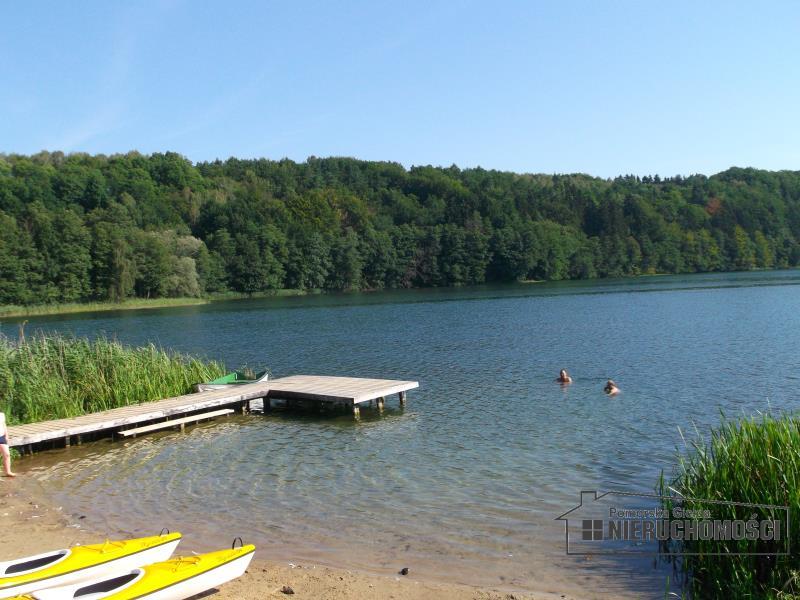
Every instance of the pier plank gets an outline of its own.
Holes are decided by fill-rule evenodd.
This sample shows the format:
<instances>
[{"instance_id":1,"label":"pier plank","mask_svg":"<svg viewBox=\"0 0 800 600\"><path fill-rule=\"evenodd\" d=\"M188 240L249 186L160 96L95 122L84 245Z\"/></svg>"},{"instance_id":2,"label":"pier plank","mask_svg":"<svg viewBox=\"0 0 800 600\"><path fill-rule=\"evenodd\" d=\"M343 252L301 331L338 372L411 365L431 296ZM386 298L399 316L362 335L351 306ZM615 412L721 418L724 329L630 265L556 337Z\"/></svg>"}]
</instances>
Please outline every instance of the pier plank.
<instances>
[{"instance_id":1,"label":"pier plank","mask_svg":"<svg viewBox=\"0 0 800 600\"><path fill-rule=\"evenodd\" d=\"M21 446L53 440L65 440L72 436L123 428L171 417L179 416L214 408L240 404L256 399L273 398L288 400L306 400L320 403L342 404L352 406L355 415L359 404L395 394L401 394L404 402L404 392L420 387L417 381L408 381L330 376L295 375L267 381L240 385L230 388L202 392L136 405L131 405L70 418L8 427L9 446Z\"/></svg>"},{"instance_id":2,"label":"pier plank","mask_svg":"<svg viewBox=\"0 0 800 600\"><path fill-rule=\"evenodd\" d=\"M126 437L173 427L195 422L202 420L211 419L220 416L229 415L235 412L231 409L219 409L221 410L211 411L177 419L165 421L153 424L121 431L119 433Z\"/></svg>"}]
</instances>

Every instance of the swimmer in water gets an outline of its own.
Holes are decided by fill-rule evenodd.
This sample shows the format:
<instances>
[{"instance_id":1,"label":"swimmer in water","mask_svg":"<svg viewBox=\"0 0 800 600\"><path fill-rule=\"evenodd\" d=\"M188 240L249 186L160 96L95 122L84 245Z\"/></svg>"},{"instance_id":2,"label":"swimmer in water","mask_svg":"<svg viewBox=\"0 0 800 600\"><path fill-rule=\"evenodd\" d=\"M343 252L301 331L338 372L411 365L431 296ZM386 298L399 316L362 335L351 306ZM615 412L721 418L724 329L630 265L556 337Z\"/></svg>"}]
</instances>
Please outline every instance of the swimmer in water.
<instances>
[{"instance_id":1,"label":"swimmer in water","mask_svg":"<svg viewBox=\"0 0 800 600\"><path fill-rule=\"evenodd\" d=\"M573 380L572 379L568 374L566 370L565 369L561 369L558 377L556 381L562 384L571 384Z\"/></svg>"},{"instance_id":2,"label":"swimmer in water","mask_svg":"<svg viewBox=\"0 0 800 600\"><path fill-rule=\"evenodd\" d=\"M616 385L613 380L609 379L604 389L604 392L609 395L615 395L620 393L620 389Z\"/></svg>"}]
</instances>

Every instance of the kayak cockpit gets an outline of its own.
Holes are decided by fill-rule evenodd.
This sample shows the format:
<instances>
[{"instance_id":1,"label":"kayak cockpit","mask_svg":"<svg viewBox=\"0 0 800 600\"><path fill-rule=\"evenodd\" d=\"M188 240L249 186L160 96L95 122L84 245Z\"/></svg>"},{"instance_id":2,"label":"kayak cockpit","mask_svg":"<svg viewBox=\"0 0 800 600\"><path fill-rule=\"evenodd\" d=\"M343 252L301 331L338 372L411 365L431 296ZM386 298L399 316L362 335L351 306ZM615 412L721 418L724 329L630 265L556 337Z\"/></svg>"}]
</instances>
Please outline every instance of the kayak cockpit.
<instances>
[{"instance_id":1,"label":"kayak cockpit","mask_svg":"<svg viewBox=\"0 0 800 600\"><path fill-rule=\"evenodd\" d=\"M61 550L59 551L30 557L22 560L9 563L0 564L0 576L6 577L23 575L37 571L54 565L63 560L70 554L70 550Z\"/></svg>"},{"instance_id":2,"label":"kayak cockpit","mask_svg":"<svg viewBox=\"0 0 800 600\"><path fill-rule=\"evenodd\" d=\"M128 587L137 581L144 575L144 571L139 568L128 573L100 581L77 589L71 598L78 600L91 600L103 598L109 595L118 593L125 588Z\"/></svg>"}]
</instances>

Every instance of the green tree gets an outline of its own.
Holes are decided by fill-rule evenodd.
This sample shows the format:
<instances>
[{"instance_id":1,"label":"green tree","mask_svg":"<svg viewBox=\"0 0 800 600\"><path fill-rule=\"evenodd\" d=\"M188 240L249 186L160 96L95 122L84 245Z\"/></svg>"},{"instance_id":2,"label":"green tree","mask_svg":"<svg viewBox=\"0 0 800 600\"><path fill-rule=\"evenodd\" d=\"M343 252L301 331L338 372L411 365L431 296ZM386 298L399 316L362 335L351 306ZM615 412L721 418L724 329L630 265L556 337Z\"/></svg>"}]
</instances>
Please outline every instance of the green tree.
<instances>
[{"instance_id":1,"label":"green tree","mask_svg":"<svg viewBox=\"0 0 800 600\"><path fill-rule=\"evenodd\" d=\"M331 255L331 268L326 285L329 289L340 290L357 290L361 288L363 262L359 247L359 238L353 230L348 228L344 235L333 243Z\"/></svg>"},{"instance_id":2,"label":"green tree","mask_svg":"<svg viewBox=\"0 0 800 600\"><path fill-rule=\"evenodd\" d=\"M55 212L53 223L54 229L59 232L58 237L58 243L54 245L52 252L52 259L56 267L53 277L53 282L58 291L58 300L62 302L74 302L88 298L91 294L90 279L91 261L90 246L91 242L90 235L81 218L73 211L66 209L60 209Z\"/></svg>"},{"instance_id":3,"label":"green tree","mask_svg":"<svg viewBox=\"0 0 800 600\"><path fill-rule=\"evenodd\" d=\"M733 262L737 269L748 270L754 268L756 265L755 251L751 240L744 229L740 225L735 225L733 240L734 244Z\"/></svg>"}]
</instances>

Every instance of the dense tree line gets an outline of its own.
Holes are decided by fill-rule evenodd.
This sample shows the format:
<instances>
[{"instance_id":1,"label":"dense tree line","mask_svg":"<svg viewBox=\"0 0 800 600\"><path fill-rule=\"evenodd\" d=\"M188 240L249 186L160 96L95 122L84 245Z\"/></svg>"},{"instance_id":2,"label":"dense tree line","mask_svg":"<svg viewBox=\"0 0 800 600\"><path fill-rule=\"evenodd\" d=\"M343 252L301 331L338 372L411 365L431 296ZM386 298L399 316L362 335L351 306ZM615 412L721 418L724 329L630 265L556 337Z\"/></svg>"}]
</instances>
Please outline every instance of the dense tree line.
<instances>
[{"instance_id":1,"label":"dense tree line","mask_svg":"<svg viewBox=\"0 0 800 600\"><path fill-rule=\"evenodd\" d=\"M344 290L477 284L489 281L612 277L652 273L682 273L788 267L800 264L800 172L732 168L718 175L665 178L625 176L610 180L580 175L533 175L475 169L416 167L409 169L395 163L361 161L347 158L309 159L305 162L236 159L194 164L177 154L95 156L44 152L33 156L0 155L0 304L20 304L142 297L194 296L229 291L252 293L284 288Z\"/></svg>"}]
</instances>

